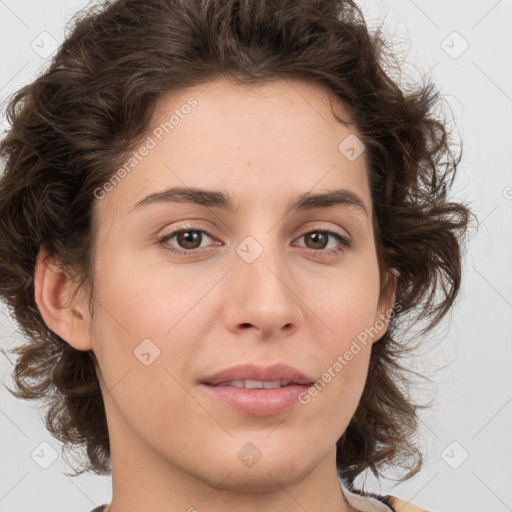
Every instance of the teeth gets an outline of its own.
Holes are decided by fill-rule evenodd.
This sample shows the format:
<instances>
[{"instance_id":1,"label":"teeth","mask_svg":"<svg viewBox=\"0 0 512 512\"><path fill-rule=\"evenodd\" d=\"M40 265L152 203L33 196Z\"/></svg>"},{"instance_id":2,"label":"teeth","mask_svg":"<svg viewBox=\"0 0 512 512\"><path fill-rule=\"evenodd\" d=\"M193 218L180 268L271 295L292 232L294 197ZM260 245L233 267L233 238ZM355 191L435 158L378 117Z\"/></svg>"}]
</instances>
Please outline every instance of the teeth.
<instances>
[{"instance_id":1,"label":"teeth","mask_svg":"<svg viewBox=\"0 0 512 512\"><path fill-rule=\"evenodd\" d=\"M268 381L266 382L262 382L263 386L263 388L268 389L276 388L281 387L285 385L284 381Z\"/></svg>"},{"instance_id":2,"label":"teeth","mask_svg":"<svg viewBox=\"0 0 512 512\"><path fill-rule=\"evenodd\" d=\"M242 388L246 386L244 386L244 381L240 380L236 381L231 381L219 384L217 385L220 386L229 386Z\"/></svg>"},{"instance_id":3,"label":"teeth","mask_svg":"<svg viewBox=\"0 0 512 512\"><path fill-rule=\"evenodd\" d=\"M290 381L266 381L244 380L237 380L235 381L231 381L218 384L218 386L228 386L241 388L254 389L269 389L282 387L288 385Z\"/></svg>"}]
</instances>

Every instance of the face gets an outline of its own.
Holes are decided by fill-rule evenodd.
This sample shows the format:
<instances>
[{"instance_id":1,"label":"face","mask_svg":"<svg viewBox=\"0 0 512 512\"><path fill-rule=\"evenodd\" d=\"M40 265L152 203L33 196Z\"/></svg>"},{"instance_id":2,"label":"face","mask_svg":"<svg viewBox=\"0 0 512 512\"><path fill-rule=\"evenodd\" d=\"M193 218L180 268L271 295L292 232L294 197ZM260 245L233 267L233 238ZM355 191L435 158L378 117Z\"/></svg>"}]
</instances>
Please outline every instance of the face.
<instances>
[{"instance_id":1,"label":"face","mask_svg":"<svg viewBox=\"0 0 512 512\"><path fill-rule=\"evenodd\" d=\"M381 320L393 301L379 302L379 272L372 223L372 206L364 151L358 158L340 142L358 132L337 122L331 113L327 93L316 85L283 80L264 86L237 86L221 80L170 95L160 101L140 160L94 204L99 230L95 255L94 316L90 331L91 346L97 359L107 413L113 457L118 466L136 456L151 463L151 470L170 468L199 481L232 488L260 489L277 485L271 475L279 475L280 482L298 481L328 459L333 464L336 444L353 415L365 384L372 341L378 340L387 329ZM290 385L276 389L240 389L238 380L251 387L245 380L290 380ZM317 382L316 388L294 384L294 376L275 366L275 373L264 371L276 364L291 366L307 382ZM223 375L227 386L212 386L213 376L240 364L257 367ZM161 126L178 109L171 128ZM331 193L330 198L314 201L312 195ZM194 193L194 188L217 194Z\"/></svg>"}]
</instances>

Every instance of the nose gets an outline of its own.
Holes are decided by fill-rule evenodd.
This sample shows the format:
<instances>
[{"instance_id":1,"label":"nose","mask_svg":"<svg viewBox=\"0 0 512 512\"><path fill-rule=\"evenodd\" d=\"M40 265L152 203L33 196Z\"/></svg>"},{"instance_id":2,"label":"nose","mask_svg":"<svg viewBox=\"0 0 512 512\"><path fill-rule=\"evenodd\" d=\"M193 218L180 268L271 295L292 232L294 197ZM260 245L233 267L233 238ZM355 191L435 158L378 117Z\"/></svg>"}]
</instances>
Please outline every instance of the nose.
<instances>
[{"instance_id":1,"label":"nose","mask_svg":"<svg viewBox=\"0 0 512 512\"><path fill-rule=\"evenodd\" d=\"M224 320L228 330L238 335L244 335L255 332L260 339L288 336L300 329L303 322L303 300L296 279L294 279L293 270L279 251L265 248L260 256L254 261L250 263L240 258L231 272L229 280L226 284L229 298L224 309Z\"/></svg>"}]
</instances>

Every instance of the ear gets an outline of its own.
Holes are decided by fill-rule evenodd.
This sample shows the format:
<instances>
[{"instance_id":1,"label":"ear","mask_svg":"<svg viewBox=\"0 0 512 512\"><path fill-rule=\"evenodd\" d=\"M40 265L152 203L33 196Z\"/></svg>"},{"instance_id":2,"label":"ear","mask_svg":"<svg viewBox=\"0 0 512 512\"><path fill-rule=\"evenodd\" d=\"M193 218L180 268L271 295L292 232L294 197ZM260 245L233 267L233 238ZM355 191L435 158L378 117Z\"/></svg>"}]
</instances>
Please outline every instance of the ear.
<instances>
[{"instance_id":1,"label":"ear","mask_svg":"<svg viewBox=\"0 0 512 512\"><path fill-rule=\"evenodd\" d=\"M77 290L77 285L72 279L48 254L45 248L41 247L37 258L34 282L36 304L45 323L51 330L77 350L86 351L92 349L91 338L89 329L91 320L88 303L83 293L78 292L77 297L73 299L73 293Z\"/></svg>"},{"instance_id":2,"label":"ear","mask_svg":"<svg viewBox=\"0 0 512 512\"><path fill-rule=\"evenodd\" d=\"M374 321L374 329L376 333L373 337L373 343L379 341L388 329L390 318L394 315L393 308L395 300L397 284L400 273L397 269L392 268L387 270L385 278L385 283L379 299L379 301Z\"/></svg>"}]
</instances>

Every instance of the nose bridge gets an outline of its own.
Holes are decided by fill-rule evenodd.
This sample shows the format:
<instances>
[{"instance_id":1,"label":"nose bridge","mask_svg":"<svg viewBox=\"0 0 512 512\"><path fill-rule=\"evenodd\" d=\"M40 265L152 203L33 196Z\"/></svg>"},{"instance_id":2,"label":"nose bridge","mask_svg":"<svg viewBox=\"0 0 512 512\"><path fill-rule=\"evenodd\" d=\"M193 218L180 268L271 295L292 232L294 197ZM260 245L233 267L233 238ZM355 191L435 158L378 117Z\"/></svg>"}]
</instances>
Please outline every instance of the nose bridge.
<instances>
[{"instance_id":1,"label":"nose bridge","mask_svg":"<svg viewBox=\"0 0 512 512\"><path fill-rule=\"evenodd\" d=\"M248 236L240 242L236 249L238 261L231 278L236 282L230 284L230 297L227 319L231 329L238 329L242 326L253 326L266 335L283 328L297 327L301 320L300 303L291 288L291 271L284 246L280 243L276 230L260 229L255 235Z\"/></svg>"},{"instance_id":2,"label":"nose bridge","mask_svg":"<svg viewBox=\"0 0 512 512\"><path fill-rule=\"evenodd\" d=\"M287 294L284 289L283 281L286 281L286 274L289 273L289 267L285 261L286 256L283 252L281 245L275 233L272 231L268 233L261 233L254 236L249 236L240 243L237 248L237 254L242 260L237 266L243 281L253 289L246 292L256 295L262 291L264 297L269 297L286 299Z\"/></svg>"}]
</instances>

